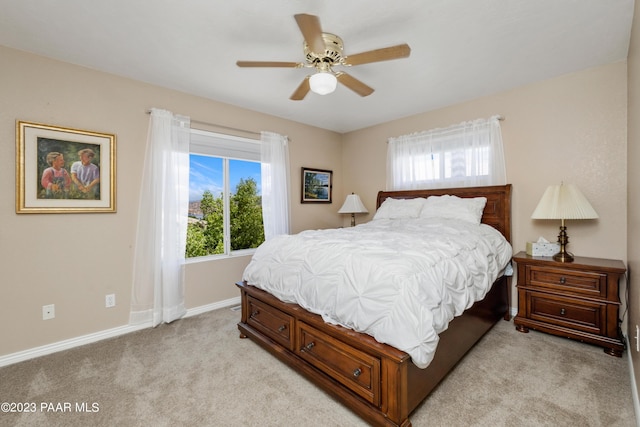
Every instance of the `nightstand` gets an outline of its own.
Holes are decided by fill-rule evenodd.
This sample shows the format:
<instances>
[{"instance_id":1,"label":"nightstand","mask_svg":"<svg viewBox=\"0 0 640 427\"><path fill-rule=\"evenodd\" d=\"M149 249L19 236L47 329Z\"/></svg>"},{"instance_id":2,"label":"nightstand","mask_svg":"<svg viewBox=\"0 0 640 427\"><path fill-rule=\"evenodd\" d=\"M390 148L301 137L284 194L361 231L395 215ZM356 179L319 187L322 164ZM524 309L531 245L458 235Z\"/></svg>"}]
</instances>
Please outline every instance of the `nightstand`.
<instances>
[{"instance_id":1,"label":"nightstand","mask_svg":"<svg viewBox=\"0 0 640 427\"><path fill-rule=\"evenodd\" d=\"M575 261L568 263L558 262L549 257L534 257L521 251L512 258L517 264L518 315L513 319L517 330L525 333L532 329L574 339L604 347L606 354L620 357L625 347L619 323L620 300L619 295L619 282L625 273L626 268L622 261L587 257L575 257Z\"/></svg>"}]
</instances>

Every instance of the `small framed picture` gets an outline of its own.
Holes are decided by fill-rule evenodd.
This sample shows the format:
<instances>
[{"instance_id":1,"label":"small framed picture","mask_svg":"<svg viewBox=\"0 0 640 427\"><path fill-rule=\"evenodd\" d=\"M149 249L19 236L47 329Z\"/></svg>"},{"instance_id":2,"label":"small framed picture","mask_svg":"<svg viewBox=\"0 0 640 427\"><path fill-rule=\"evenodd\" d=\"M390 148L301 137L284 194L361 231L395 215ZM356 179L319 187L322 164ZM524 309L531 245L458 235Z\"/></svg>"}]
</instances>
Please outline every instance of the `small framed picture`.
<instances>
[{"instance_id":1,"label":"small framed picture","mask_svg":"<svg viewBox=\"0 0 640 427\"><path fill-rule=\"evenodd\" d=\"M116 135L27 122L19 120L16 125L16 213L73 213L116 212Z\"/></svg>"},{"instance_id":2,"label":"small framed picture","mask_svg":"<svg viewBox=\"0 0 640 427\"><path fill-rule=\"evenodd\" d=\"M301 203L332 203L332 171L327 170L307 168L303 167L302 170L302 188Z\"/></svg>"}]
</instances>

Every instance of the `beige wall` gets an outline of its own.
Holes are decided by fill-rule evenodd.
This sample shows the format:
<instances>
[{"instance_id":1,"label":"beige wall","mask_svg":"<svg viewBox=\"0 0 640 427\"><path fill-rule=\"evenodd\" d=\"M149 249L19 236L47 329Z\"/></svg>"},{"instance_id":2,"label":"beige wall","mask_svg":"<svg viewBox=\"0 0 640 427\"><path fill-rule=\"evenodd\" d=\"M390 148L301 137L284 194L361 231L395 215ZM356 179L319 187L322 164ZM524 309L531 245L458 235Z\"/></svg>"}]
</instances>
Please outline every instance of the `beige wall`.
<instances>
[{"instance_id":1,"label":"beige wall","mask_svg":"<svg viewBox=\"0 0 640 427\"><path fill-rule=\"evenodd\" d=\"M143 159L149 116L144 112L153 107L163 108L201 121L254 131L267 130L290 136L292 220L292 231L339 226L343 222L337 211L344 196L341 184L341 135L332 132L75 66L0 47L0 192L3 196L0 206L0 262L1 268L0 327L0 356L101 331L128 324L134 244ZM21 120L117 134L117 214L16 214L14 201L15 187L15 120ZM226 300L240 295L234 284L240 277L249 257L196 263L187 265L186 304L189 309ZM300 170L302 166L334 170L334 204L300 205ZM56 319L42 321L42 307L46 304L56 304ZM117 307L108 309L104 307L105 294L116 293Z\"/></svg>"},{"instance_id":2,"label":"beige wall","mask_svg":"<svg viewBox=\"0 0 640 427\"><path fill-rule=\"evenodd\" d=\"M640 162L640 114L640 5L636 0L628 61L628 184L628 267L630 275L629 310L628 334L636 385L640 384L640 354L636 350L636 325L640 325L640 280L637 275L640 268L640 170L638 166Z\"/></svg>"},{"instance_id":3,"label":"beige wall","mask_svg":"<svg viewBox=\"0 0 640 427\"><path fill-rule=\"evenodd\" d=\"M358 192L368 207L374 207L376 191L385 188L386 173L385 168L387 138L499 114L506 118L501 123L507 168L507 181L513 185L512 208L513 251L524 250L526 242L542 236L551 241L557 240L559 222L531 220L530 216L547 186L564 182L576 184L591 202L601 218L597 220L566 222L570 239L569 250L577 255L610 258L626 260L626 199L627 195L626 170L626 62L620 62L573 74L567 75L442 109L371 127L344 135L343 140L343 163L345 192ZM512 306L516 306L515 291Z\"/></svg>"},{"instance_id":4,"label":"beige wall","mask_svg":"<svg viewBox=\"0 0 640 427\"><path fill-rule=\"evenodd\" d=\"M269 130L290 136L292 223L294 233L309 228L323 228L349 224L336 213L346 193L358 192L371 214L358 217L358 222L366 221L374 212L376 191L385 188L386 138L496 114L506 117L502 123L508 181L513 184L513 243L516 251L524 248L525 242L541 235L552 241L557 237L558 223L530 220L530 215L547 185L563 181L578 184L600 215L600 220L569 223L570 250L577 254L626 260L627 232L626 124L627 118L627 63L621 62L580 72L343 135L235 107L0 47L0 95L0 187L6 203L0 204L0 257L2 269L0 324L12 326L0 329L0 356L128 324L136 217L149 107L164 108L199 120L252 131ZM117 167L118 213L108 214L16 215L13 200L15 189L15 123L17 119L117 134ZM239 279L248 257L189 264L187 269L186 302L188 309L218 302L238 296L233 283ZM334 170L333 205L300 205L300 170L302 166ZM56 303L56 319L41 321L41 305ZM118 304L112 309L104 309L104 295L115 292ZM92 250L78 250L87 241L92 242Z\"/></svg>"}]
</instances>

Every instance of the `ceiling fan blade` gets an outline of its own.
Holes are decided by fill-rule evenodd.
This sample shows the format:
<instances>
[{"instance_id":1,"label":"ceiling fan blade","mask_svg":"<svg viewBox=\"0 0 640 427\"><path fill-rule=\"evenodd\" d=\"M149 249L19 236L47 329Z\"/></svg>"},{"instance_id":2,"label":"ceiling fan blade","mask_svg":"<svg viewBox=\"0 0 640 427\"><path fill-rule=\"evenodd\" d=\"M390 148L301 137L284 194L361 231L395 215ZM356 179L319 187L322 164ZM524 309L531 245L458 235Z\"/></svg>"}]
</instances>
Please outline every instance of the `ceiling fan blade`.
<instances>
[{"instance_id":1,"label":"ceiling fan blade","mask_svg":"<svg viewBox=\"0 0 640 427\"><path fill-rule=\"evenodd\" d=\"M293 62L289 62L267 61L237 61L236 64L240 67L276 67L295 68L299 68L303 67L303 63Z\"/></svg>"},{"instance_id":2,"label":"ceiling fan blade","mask_svg":"<svg viewBox=\"0 0 640 427\"><path fill-rule=\"evenodd\" d=\"M411 49L407 43L395 46L384 48L363 52L358 54L350 55L345 58L345 65L358 65L402 58L409 57Z\"/></svg>"},{"instance_id":3,"label":"ceiling fan blade","mask_svg":"<svg viewBox=\"0 0 640 427\"><path fill-rule=\"evenodd\" d=\"M291 96L290 99L293 100L303 100L307 94L310 90L309 80L309 76L307 76L298 87Z\"/></svg>"},{"instance_id":4,"label":"ceiling fan blade","mask_svg":"<svg viewBox=\"0 0 640 427\"><path fill-rule=\"evenodd\" d=\"M322 35L322 31L319 19L317 16L305 14L298 14L294 16L306 42L310 49L315 53L323 53L325 50L325 44Z\"/></svg>"},{"instance_id":5,"label":"ceiling fan blade","mask_svg":"<svg viewBox=\"0 0 640 427\"><path fill-rule=\"evenodd\" d=\"M367 96L374 92L374 89L370 87L348 74L341 72L335 74L339 82L355 92L361 96Z\"/></svg>"}]
</instances>

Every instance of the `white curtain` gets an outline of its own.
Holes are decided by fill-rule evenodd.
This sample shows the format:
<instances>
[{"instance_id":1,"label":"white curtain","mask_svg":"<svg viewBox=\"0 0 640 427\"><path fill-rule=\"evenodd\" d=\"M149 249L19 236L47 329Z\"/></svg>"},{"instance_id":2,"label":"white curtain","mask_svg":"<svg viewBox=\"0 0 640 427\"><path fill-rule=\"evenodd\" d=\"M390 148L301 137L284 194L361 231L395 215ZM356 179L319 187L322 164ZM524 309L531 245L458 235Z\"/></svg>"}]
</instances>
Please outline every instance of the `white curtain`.
<instances>
[{"instance_id":1,"label":"white curtain","mask_svg":"<svg viewBox=\"0 0 640 427\"><path fill-rule=\"evenodd\" d=\"M265 235L265 240L277 235L290 233L289 172L288 141L286 136L270 132L261 132L261 155L262 197L263 219Z\"/></svg>"},{"instance_id":2,"label":"white curtain","mask_svg":"<svg viewBox=\"0 0 640 427\"><path fill-rule=\"evenodd\" d=\"M423 188L447 188L506 184L506 171L499 116L494 116L488 119L480 119L461 123L450 127L431 130L389 139L387 154L387 190L399 190Z\"/></svg>"},{"instance_id":3,"label":"white curtain","mask_svg":"<svg viewBox=\"0 0 640 427\"><path fill-rule=\"evenodd\" d=\"M183 316L186 311L184 304L184 269L188 208L190 119L164 110L151 109L143 173L134 259L134 278L130 320L130 324L151 323L155 326L163 322L170 322Z\"/></svg>"}]
</instances>

